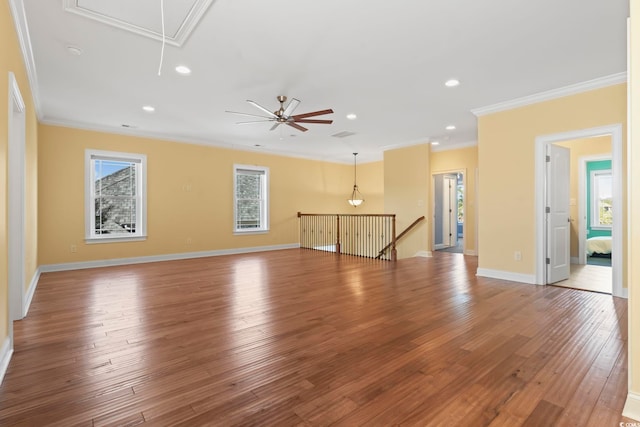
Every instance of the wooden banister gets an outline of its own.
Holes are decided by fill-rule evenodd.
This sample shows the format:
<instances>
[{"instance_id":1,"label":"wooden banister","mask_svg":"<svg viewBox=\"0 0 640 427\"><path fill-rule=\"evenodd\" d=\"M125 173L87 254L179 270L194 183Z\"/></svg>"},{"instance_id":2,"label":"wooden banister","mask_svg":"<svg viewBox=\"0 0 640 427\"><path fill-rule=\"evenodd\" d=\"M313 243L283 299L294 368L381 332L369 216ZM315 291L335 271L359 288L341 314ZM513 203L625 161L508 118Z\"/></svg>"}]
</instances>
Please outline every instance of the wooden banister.
<instances>
[{"instance_id":1,"label":"wooden banister","mask_svg":"<svg viewBox=\"0 0 640 427\"><path fill-rule=\"evenodd\" d=\"M388 244L379 252L377 257L375 258L378 259L384 254L386 250L393 246L393 247L395 251L395 245L398 240L399 240L415 226L420 222L425 219L425 216L422 216L418 218L410 225L396 237L393 241Z\"/></svg>"}]
</instances>

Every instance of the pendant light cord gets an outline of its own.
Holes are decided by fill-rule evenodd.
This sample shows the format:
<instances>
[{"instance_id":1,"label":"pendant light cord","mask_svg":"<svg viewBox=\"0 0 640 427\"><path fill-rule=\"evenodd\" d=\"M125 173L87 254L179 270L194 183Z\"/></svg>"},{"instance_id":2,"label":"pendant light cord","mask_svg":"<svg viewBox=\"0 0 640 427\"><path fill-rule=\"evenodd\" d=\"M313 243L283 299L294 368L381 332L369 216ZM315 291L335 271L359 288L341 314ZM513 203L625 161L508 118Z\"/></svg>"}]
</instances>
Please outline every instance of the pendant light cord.
<instances>
[{"instance_id":1,"label":"pendant light cord","mask_svg":"<svg viewBox=\"0 0 640 427\"><path fill-rule=\"evenodd\" d=\"M353 153L354 155L354 187L358 186L357 185L357 170L356 157L358 153Z\"/></svg>"},{"instance_id":2,"label":"pendant light cord","mask_svg":"<svg viewBox=\"0 0 640 427\"><path fill-rule=\"evenodd\" d=\"M164 51L165 47L165 29L164 8L164 1L160 0L161 17L162 37L162 45L160 58L160 62L158 70L158 76L160 76L163 62Z\"/></svg>"}]
</instances>

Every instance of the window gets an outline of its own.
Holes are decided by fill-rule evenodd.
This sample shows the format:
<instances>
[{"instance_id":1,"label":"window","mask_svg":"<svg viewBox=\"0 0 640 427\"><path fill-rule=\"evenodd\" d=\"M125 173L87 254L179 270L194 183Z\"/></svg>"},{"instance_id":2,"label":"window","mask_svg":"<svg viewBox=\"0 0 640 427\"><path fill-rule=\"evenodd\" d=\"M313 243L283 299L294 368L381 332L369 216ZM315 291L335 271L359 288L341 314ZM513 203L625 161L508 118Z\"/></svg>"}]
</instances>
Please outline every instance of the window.
<instances>
[{"instance_id":1,"label":"window","mask_svg":"<svg viewBox=\"0 0 640 427\"><path fill-rule=\"evenodd\" d=\"M268 193L268 168L252 166L234 165L234 230L236 233L259 232L265 232L269 230L268 215L269 206Z\"/></svg>"},{"instance_id":2,"label":"window","mask_svg":"<svg viewBox=\"0 0 640 427\"><path fill-rule=\"evenodd\" d=\"M611 170L597 170L591 172L591 228L611 228L613 219L612 204L612 175Z\"/></svg>"},{"instance_id":3,"label":"window","mask_svg":"<svg viewBox=\"0 0 640 427\"><path fill-rule=\"evenodd\" d=\"M88 242L138 240L146 238L146 156L137 154L122 153L86 150L85 157L85 236Z\"/></svg>"}]
</instances>

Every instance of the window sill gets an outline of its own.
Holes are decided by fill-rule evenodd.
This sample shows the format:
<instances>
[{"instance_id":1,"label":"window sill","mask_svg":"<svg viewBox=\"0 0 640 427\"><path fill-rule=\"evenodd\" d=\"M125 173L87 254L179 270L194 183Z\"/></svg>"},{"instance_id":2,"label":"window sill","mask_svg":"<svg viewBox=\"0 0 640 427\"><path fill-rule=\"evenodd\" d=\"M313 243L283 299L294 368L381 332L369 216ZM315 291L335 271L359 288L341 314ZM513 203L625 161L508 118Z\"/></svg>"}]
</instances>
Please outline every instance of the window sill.
<instances>
[{"instance_id":1,"label":"window sill","mask_svg":"<svg viewBox=\"0 0 640 427\"><path fill-rule=\"evenodd\" d=\"M612 229L612 227L610 226L590 226L591 230L604 231L611 231Z\"/></svg>"},{"instance_id":2,"label":"window sill","mask_svg":"<svg viewBox=\"0 0 640 427\"><path fill-rule=\"evenodd\" d=\"M262 234L266 234L270 231L268 229L266 230L263 229L259 230L236 230L234 231L234 235L245 235Z\"/></svg>"},{"instance_id":3,"label":"window sill","mask_svg":"<svg viewBox=\"0 0 640 427\"><path fill-rule=\"evenodd\" d=\"M147 238L146 234L145 236L141 236L113 237L86 238L85 239L85 243L90 244L113 243L131 242L140 241L145 241Z\"/></svg>"}]
</instances>

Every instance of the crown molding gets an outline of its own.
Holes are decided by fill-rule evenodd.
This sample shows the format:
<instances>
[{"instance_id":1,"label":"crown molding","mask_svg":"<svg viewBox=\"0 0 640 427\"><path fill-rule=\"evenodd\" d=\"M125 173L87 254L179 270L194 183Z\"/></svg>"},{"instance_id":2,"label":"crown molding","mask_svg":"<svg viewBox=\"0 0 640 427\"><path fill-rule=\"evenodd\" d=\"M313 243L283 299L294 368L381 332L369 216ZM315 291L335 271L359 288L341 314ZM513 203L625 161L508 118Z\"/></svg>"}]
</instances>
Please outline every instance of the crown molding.
<instances>
[{"instance_id":1,"label":"crown molding","mask_svg":"<svg viewBox=\"0 0 640 427\"><path fill-rule=\"evenodd\" d=\"M42 120L42 113L41 104L39 98L39 93L37 76L34 57L28 29L24 7L22 0L9 0L9 5L14 24L16 28L16 32L23 58L30 87L31 96L34 103L35 112L38 120Z\"/></svg>"},{"instance_id":2,"label":"crown molding","mask_svg":"<svg viewBox=\"0 0 640 427\"><path fill-rule=\"evenodd\" d=\"M450 144L442 144L435 146L431 144L431 152L439 152L448 151L466 148L476 146L478 145L477 141L469 141L465 142Z\"/></svg>"},{"instance_id":3,"label":"crown molding","mask_svg":"<svg viewBox=\"0 0 640 427\"><path fill-rule=\"evenodd\" d=\"M470 110L477 117L509 110L533 104L593 90L627 82L627 72L623 72L614 74L567 86L527 96Z\"/></svg>"}]
</instances>

